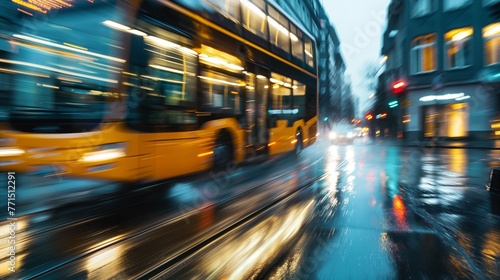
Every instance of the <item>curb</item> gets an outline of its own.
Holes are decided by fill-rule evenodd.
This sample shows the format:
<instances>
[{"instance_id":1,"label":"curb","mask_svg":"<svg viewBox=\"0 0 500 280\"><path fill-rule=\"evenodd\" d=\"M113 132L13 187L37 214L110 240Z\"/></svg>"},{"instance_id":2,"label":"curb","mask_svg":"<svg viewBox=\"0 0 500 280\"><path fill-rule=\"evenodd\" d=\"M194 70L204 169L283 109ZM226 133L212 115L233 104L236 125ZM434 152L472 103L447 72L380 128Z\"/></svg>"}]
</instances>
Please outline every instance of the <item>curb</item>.
<instances>
[{"instance_id":1,"label":"curb","mask_svg":"<svg viewBox=\"0 0 500 280\"><path fill-rule=\"evenodd\" d=\"M481 143L483 144L477 143L475 144L474 142L468 143L463 142L456 144L452 142L447 143L440 142L442 143L422 142L390 142L373 142L369 144L380 145L394 146L405 147L412 147L431 148L454 149L471 149L494 150L500 150L500 146L498 146L493 143Z\"/></svg>"},{"instance_id":2,"label":"curb","mask_svg":"<svg viewBox=\"0 0 500 280\"><path fill-rule=\"evenodd\" d=\"M435 148L454 149L473 149L492 150L500 150L500 147L493 147L475 146L466 146L468 145L460 146L456 146L440 145L436 145L426 144L422 145L412 144L401 144L398 146L407 147L416 147Z\"/></svg>"}]
</instances>

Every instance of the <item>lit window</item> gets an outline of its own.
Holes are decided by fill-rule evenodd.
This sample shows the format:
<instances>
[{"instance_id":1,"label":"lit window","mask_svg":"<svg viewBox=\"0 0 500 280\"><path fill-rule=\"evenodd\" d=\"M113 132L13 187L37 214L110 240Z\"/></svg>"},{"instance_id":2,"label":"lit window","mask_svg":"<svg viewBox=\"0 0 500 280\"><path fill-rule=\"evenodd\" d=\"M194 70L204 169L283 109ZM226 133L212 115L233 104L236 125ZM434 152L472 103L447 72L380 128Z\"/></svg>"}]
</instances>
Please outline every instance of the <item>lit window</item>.
<instances>
[{"instance_id":1,"label":"lit window","mask_svg":"<svg viewBox=\"0 0 500 280\"><path fill-rule=\"evenodd\" d=\"M204 64L222 69L226 71L237 73L241 73L244 69L242 63L240 59L232 55L211 47L203 44L201 46L199 58L200 62Z\"/></svg>"},{"instance_id":2,"label":"lit window","mask_svg":"<svg viewBox=\"0 0 500 280\"><path fill-rule=\"evenodd\" d=\"M270 108L274 110L291 109L292 80L285 76L276 73L272 73L270 80L272 84L271 95L272 102Z\"/></svg>"},{"instance_id":3,"label":"lit window","mask_svg":"<svg viewBox=\"0 0 500 280\"><path fill-rule=\"evenodd\" d=\"M500 62L500 23L493 23L483 28L484 47L485 57L485 65L495 64Z\"/></svg>"},{"instance_id":4,"label":"lit window","mask_svg":"<svg viewBox=\"0 0 500 280\"><path fill-rule=\"evenodd\" d=\"M445 34L445 43L447 62L446 67L450 69L453 68L459 68L467 66L471 64L471 58L472 54L471 49L471 40L473 32L473 29L469 27L464 28L456 29L450 31Z\"/></svg>"},{"instance_id":5,"label":"lit window","mask_svg":"<svg viewBox=\"0 0 500 280\"><path fill-rule=\"evenodd\" d=\"M270 37L270 42L284 50L288 52L290 51L290 36L294 36L289 33L289 23L287 19L283 15L273 8L269 6L268 9L269 15L268 17Z\"/></svg>"},{"instance_id":6,"label":"lit window","mask_svg":"<svg viewBox=\"0 0 500 280\"><path fill-rule=\"evenodd\" d=\"M237 22L240 17L240 0L206 0L206 1L225 16L225 17Z\"/></svg>"},{"instance_id":7,"label":"lit window","mask_svg":"<svg viewBox=\"0 0 500 280\"><path fill-rule=\"evenodd\" d=\"M246 29L259 36L267 40L267 29L266 20L265 5L264 0L241 0L242 15L242 19L243 25Z\"/></svg>"},{"instance_id":8,"label":"lit window","mask_svg":"<svg viewBox=\"0 0 500 280\"><path fill-rule=\"evenodd\" d=\"M412 73L416 73L427 72L431 71L436 70L436 38L435 34L430 34L428 35L420 36L413 40L412 44L411 53L411 59Z\"/></svg>"},{"instance_id":9,"label":"lit window","mask_svg":"<svg viewBox=\"0 0 500 280\"><path fill-rule=\"evenodd\" d=\"M306 107L306 85L294 80L293 83L293 94L292 92L293 98L293 105L294 109L298 109L297 110L298 117L305 117Z\"/></svg>"},{"instance_id":10,"label":"lit window","mask_svg":"<svg viewBox=\"0 0 500 280\"><path fill-rule=\"evenodd\" d=\"M445 0L444 3L444 10L446 11L455 9L460 8L466 5L468 5L473 1L469 0Z\"/></svg>"},{"instance_id":11,"label":"lit window","mask_svg":"<svg viewBox=\"0 0 500 280\"><path fill-rule=\"evenodd\" d=\"M292 51L292 55L296 58L302 61L304 60L304 49L302 35L302 31L296 27L292 24L291 25L291 30L290 34Z\"/></svg>"},{"instance_id":12,"label":"lit window","mask_svg":"<svg viewBox=\"0 0 500 280\"><path fill-rule=\"evenodd\" d=\"M304 51L306 60L306 64L311 67L314 67L315 65L315 61L314 63L315 58L314 55L313 44L312 40L307 37L305 37L304 40Z\"/></svg>"},{"instance_id":13,"label":"lit window","mask_svg":"<svg viewBox=\"0 0 500 280\"><path fill-rule=\"evenodd\" d=\"M434 0L413 0L412 3L412 16L415 17L426 15L434 11L434 6L433 8Z\"/></svg>"},{"instance_id":14,"label":"lit window","mask_svg":"<svg viewBox=\"0 0 500 280\"><path fill-rule=\"evenodd\" d=\"M148 94L150 98L167 105L191 104L195 102L196 94L196 89L192 84L196 82L197 62L197 58L196 53L188 48L178 45L184 38L161 29L157 29L157 36L149 36L145 38L146 50L151 54L148 63L147 74L143 75L142 90ZM130 76L131 83L135 79ZM137 85L137 82L132 83Z\"/></svg>"},{"instance_id":15,"label":"lit window","mask_svg":"<svg viewBox=\"0 0 500 280\"><path fill-rule=\"evenodd\" d=\"M241 113L241 92L245 84L240 78L209 70L204 70L199 77L200 78L200 82L202 94L201 105L202 110L214 113L224 114L228 114L232 115Z\"/></svg>"}]
</instances>

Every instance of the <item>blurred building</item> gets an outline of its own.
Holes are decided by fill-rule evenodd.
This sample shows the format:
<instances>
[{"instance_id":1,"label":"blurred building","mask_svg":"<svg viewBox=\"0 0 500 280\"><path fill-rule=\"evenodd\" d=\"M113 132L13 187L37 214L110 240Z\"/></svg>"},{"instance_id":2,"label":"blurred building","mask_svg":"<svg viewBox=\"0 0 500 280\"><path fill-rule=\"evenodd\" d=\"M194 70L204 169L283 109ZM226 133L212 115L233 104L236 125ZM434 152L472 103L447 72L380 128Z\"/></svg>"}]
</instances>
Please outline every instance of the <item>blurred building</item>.
<instances>
[{"instance_id":1,"label":"blurred building","mask_svg":"<svg viewBox=\"0 0 500 280\"><path fill-rule=\"evenodd\" d=\"M345 90L351 88L344 86L346 82L344 76L346 68L344 61L340 52L340 41L334 27L319 0L275 0L274 2L283 8L290 15L302 24L315 38L317 42L318 51L319 97L319 119L324 121L326 117L329 122L335 122L350 119L354 109L349 108L349 112L344 110L346 102L350 102L349 106L353 107L350 89L347 93Z\"/></svg>"},{"instance_id":2,"label":"blurred building","mask_svg":"<svg viewBox=\"0 0 500 280\"><path fill-rule=\"evenodd\" d=\"M13 82L14 74L3 69L9 68L8 64L4 60L8 58L12 52L16 52L16 48L11 37L9 35L21 29L29 24L29 23L19 21L16 16L18 11L17 10L17 5L10 1L6 1L0 4L1 11L0 14L0 71L0 96L0 122L5 121L7 118L11 96L10 92Z\"/></svg>"},{"instance_id":3,"label":"blurred building","mask_svg":"<svg viewBox=\"0 0 500 280\"><path fill-rule=\"evenodd\" d=\"M354 97L352 93L352 88L350 82L343 84L343 88L341 94L341 112L342 120L346 122L351 122L355 117L355 104Z\"/></svg>"},{"instance_id":4,"label":"blurred building","mask_svg":"<svg viewBox=\"0 0 500 280\"><path fill-rule=\"evenodd\" d=\"M387 19L388 23L383 38L382 56L386 56L386 69L379 77L378 101L375 110L387 110L397 121L386 125L392 130L398 132L409 140L439 137L454 139L485 139L500 133L494 131L500 124L496 124L500 107L497 85L500 80L500 18L496 17L492 11L493 4L500 2L496 0L443 0L392 0L388 9Z\"/></svg>"},{"instance_id":5,"label":"blurred building","mask_svg":"<svg viewBox=\"0 0 500 280\"><path fill-rule=\"evenodd\" d=\"M351 94L350 87L346 87L346 83L345 73L346 67L340 52L340 42L333 26L328 20L327 14L323 14L323 27L321 31L321 37L318 41L319 51L319 91L320 113L334 122L342 121L346 119L345 104Z\"/></svg>"}]
</instances>

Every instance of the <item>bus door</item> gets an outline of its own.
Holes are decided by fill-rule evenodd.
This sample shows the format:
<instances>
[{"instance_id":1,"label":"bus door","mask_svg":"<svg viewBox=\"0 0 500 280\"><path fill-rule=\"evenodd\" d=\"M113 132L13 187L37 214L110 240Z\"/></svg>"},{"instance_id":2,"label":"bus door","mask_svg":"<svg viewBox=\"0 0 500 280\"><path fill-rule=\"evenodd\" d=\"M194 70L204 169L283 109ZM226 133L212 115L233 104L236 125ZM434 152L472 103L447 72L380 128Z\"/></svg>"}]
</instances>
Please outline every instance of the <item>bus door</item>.
<instances>
[{"instance_id":1,"label":"bus door","mask_svg":"<svg viewBox=\"0 0 500 280\"><path fill-rule=\"evenodd\" d=\"M246 133L246 147L247 157L251 157L257 155L267 153L268 133L268 129L266 120L267 116L267 108L268 84L269 70L254 65L250 65L246 74L246 96L245 105Z\"/></svg>"}]
</instances>

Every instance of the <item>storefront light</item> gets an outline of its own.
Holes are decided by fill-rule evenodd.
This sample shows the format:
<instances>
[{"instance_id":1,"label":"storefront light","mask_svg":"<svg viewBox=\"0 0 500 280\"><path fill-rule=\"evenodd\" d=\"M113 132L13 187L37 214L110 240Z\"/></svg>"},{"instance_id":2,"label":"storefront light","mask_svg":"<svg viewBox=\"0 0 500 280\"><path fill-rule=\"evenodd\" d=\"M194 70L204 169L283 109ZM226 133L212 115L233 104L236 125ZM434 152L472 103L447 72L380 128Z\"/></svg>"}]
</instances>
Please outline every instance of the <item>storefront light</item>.
<instances>
[{"instance_id":1,"label":"storefront light","mask_svg":"<svg viewBox=\"0 0 500 280\"><path fill-rule=\"evenodd\" d=\"M425 96L420 98L419 101L426 102L438 100L448 100L461 98L466 96L465 95L464 93L449 93L451 94L439 95L433 95ZM466 99L465 97L464 99Z\"/></svg>"},{"instance_id":2,"label":"storefront light","mask_svg":"<svg viewBox=\"0 0 500 280\"><path fill-rule=\"evenodd\" d=\"M470 95L466 95L468 96L464 96L454 99L458 101L468 99L470 98Z\"/></svg>"}]
</instances>

